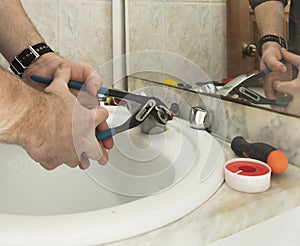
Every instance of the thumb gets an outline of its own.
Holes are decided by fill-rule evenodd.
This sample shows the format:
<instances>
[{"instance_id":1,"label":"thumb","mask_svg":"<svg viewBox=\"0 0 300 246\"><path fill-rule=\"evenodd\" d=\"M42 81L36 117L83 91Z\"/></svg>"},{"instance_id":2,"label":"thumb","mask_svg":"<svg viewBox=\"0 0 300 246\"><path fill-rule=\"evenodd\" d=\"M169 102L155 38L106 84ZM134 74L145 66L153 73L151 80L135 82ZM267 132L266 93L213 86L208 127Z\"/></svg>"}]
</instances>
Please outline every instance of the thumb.
<instances>
[{"instance_id":1,"label":"thumb","mask_svg":"<svg viewBox=\"0 0 300 246\"><path fill-rule=\"evenodd\" d=\"M109 115L108 111L103 107L98 107L96 108L95 117L95 125L97 126L107 119Z\"/></svg>"},{"instance_id":2,"label":"thumb","mask_svg":"<svg viewBox=\"0 0 300 246\"><path fill-rule=\"evenodd\" d=\"M299 56L286 50L287 49L282 48L281 51L283 58L283 59L292 64L298 68L300 68L300 61Z\"/></svg>"},{"instance_id":3,"label":"thumb","mask_svg":"<svg viewBox=\"0 0 300 246\"><path fill-rule=\"evenodd\" d=\"M54 75L53 81L51 83L46 89L46 91L48 90L52 90L54 89L60 91L64 90L68 90L69 92L68 83L69 82L71 75L71 69L70 65L66 62L63 62L59 64Z\"/></svg>"},{"instance_id":4,"label":"thumb","mask_svg":"<svg viewBox=\"0 0 300 246\"><path fill-rule=\"evenodd\" d=\"M286 94L286 93L291 94L293 93L294 87L294 83L289 81L283 81L275 80L273 83L273 87L275 91L280 92Z\"/></svg>"}]
</instances>

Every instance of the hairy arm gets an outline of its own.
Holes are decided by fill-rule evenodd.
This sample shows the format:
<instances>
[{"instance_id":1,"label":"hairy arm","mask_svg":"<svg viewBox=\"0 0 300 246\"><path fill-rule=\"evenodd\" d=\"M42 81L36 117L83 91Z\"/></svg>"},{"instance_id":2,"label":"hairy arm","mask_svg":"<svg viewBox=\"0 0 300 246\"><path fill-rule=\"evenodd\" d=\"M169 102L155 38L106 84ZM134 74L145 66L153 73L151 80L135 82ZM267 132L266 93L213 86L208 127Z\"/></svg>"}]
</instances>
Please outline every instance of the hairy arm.
<instances>
[{"instance_id":1,"label":"hairy arm","mask_svg":"<svg viewBox=\"0 0 300 246\"><path fill-rule=\"evenodd\" d=\"M0 51L9 62L10 62L20 53L26 48L30 45L34 45L41 42L45 41L37 31L34 26L30 20L27 16L19 0L1 0L0 9L0 34Z\"/></svg>"},{"instance_id":2,"label":"hairy arm","mask_svg":"<svg viewBox=\"0 0 300 246\"><path fill-rule=\"evenodd\" d=\"M255 8L255 14L256 20L261 37L270 34L283 37L284 29L284 6L282 2L275 0L266 1ZM262 47L261 69L265 69L267 67L273 70L273 71L277 71L283 73L287 70L286 66L281 62L282 56L280 51L282 47L276 42L270 41L264 43Z\"/></svg>"},{"instance_id":3,"label":"hairy arm","mask_svg":"<svg viewBox=\"0 0 300 246\"><path fill-rule=\"evenodd\" d=\"M96 75L92 76L93 68L88 64L75 61L67 61L54 53L48 53L41 56L26 69L22 78L33 87L39 87L30 80L30 75L34 73L45 76L55 78L48 88L43 87L41 91L35 90L14 76L0 68L0 142L15 144L21 145L33 159L39 162L47 169L52 169L63 163L73 167L79 165L83 168L87 168L89 164L88 157L103 163L108 159L107 149L111 148L113 143L111 138L98 143L95 137L95 130L103 131L108 128L105 120L108 115L105 109L94 106L95 97L91 97L92 111L77 105L75 108L76 98L69 91L67 84L69 80L85 81L89 80L86 87L89 93L95 96L103 81ZM26 14L19 0L1 0L0 7L0 51L5 57L10 62L21 52L30 45L34 45L44 41ZM73 134L72 129L74 124L73 120L79 121L76 134L77 141L73 140ZM74 107L80 114L78 118L73 119L73 113ZM77 142L77 148L73 145ZM91 123L86 125L87 121Z\"/></svg>"},{"instance_id":4,"label":"hairy arm","mask_svg":"<svg viewBox=\"0 0 300 246\"><path fill-rule=\"evenodd\" d=\"M15 77L11 75L7 72L0 68L0 110L1 114L0 121L0 142L4 142L14 144L25 145L26 139L21 136L26 133L21 131L21 130L26 121L26 114L32 110L34 106L33 104L33 100L39 98L39 94L33 89L27 86Z\"/></svg>"},{"instance_id":5,"label":"hairy arm","mask_svg":"<svg viewBox=\"0 0 300 246\"><path fill-rule=\"evenodd\" d=\"M0 7L0 53L2 53L8 62L12 62L15 56L19 55L22 51L30 45L34 45L38 43L45 42L41 35L38 32L24 10L20 1L21 0L1 0ZM67 60L58 55L57 53L47 53L40 57L27 68L23 74L22 79L30 85L38 89L42 90L46 87L33 81L29 77L34 73L48 77L53 77L57 67L60 63ZM71 64L71 80L86 82L87 91L94 96L97 94L97 90L102 86L102 81L91 65L83 62L69 60L68 63ZM72 92L76 95L76 91ZM96 100L93 104L97 103Z\"/></svg>"},{"instance_id":6,"label":"hairy arm","mask_svg":"<svg viewBox=\"0 0 300 246\"><path fill-rule=\"evenodd\" d=\"M5 71L0 68L0 142L21 145L33 159L38 162L47 169L52 169L63 163L73 167L79 165L83 168L87 168L89 164L88 158L96 160L102 164L106 162L108 158L107 149L112 147L112 141L104 141L98 144L95 134L95 127L105 131L108 127L105 121L108 115L107 111L102 108L91 110L86 109L76 102L75 96L69 92L67 85L70 78L70 64L64 63L58 65L53 82L46 88L44 92L40 92L29 86L21 81L16 77ZM76 110L78 118L74 118L73 115ZM74 131L73 126L77 126Z\"/></svg>"},{"instance_id":7,"label":"hairy arm","mask_svg":"<svg viewBox=\"0 0 300 246\"><path fill-rule=\"evenodd\" d=\"M255 14L256 20L260 35L262 37L266 35L270 35L283 36L284 30L284 6L286 3L286 1L272 0L258 1L250 1L255 8ZM270 68L273 72L268 75L263 82L263 86L265 94L268 98L273 99L278 97L278 93L274 90L273 85L274 80L286 75L286 71L290 69L288 65L282 63L281 60L282 60L281 47L277 42L269 41L262 44L262 56L260 62L260 69ZM281 110L280 108L277 109Z\"/></svg>"},{"instance_id":8,"label":"hairy arm","mask_svg":"<svg viewBox=\"0 0 300 246\"><path fill-rule=\"evenodd\" d=\"M260 33L261 36L268 35L266 34L271 34L279 36L283 36L284 26L284 7L282 3L278 1L266 1L266 2L259 5L255 8L255 14L257 23Z\"/></svg>"}]
</instances>

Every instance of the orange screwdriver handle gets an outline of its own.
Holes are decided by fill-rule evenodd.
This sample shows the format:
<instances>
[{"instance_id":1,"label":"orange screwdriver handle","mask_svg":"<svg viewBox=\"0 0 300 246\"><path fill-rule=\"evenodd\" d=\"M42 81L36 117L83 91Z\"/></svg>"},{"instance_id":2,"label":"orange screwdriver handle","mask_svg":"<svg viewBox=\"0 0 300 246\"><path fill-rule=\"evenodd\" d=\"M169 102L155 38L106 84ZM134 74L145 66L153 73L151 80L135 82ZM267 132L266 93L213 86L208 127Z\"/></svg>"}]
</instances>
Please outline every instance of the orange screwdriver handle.
<instances>
[{"instance_id":1,"label":"orange screwdriver handle","mask_svg":"<svg viewBox=\"0 0 300 246\"><path fill-rule=\"evenodd\" d=\"M268 144L260 142L254 143L248 143L243 137L239 136L237 137L236 137L232 140L231 147L235 154L241 157L244 157L256 159L264 162L268 164L271 168L272 172L278 174L283 172L287 169L288 165L288 160L286 156L283 152Z\"/></svg>"}]
</instances>

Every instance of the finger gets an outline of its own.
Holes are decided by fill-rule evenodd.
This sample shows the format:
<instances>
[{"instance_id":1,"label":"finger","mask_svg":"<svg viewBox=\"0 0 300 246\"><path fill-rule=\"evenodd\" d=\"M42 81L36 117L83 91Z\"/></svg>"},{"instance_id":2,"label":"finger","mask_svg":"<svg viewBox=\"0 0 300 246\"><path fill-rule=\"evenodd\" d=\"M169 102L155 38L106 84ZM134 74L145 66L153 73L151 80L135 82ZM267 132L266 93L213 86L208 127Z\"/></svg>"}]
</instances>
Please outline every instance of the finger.
<instances>
[{"instance_id":1,"label":"finger","mask_svg":"<svg viewBox=\"0 0 300 246\"><path fill-rule=\"evenodd\" d=\"M270 56L268 59L267 63L267 67L271 69L271 70L276 72L276 71L281 73L285 73L287 70L287 69L286 65L281 62L280 60L282 59L280 55L280 57L273 56Z\"/></svg>"},{"instance_id":2,"label":"finger","mask_svg":"<svg viewBox=\"0 0 300 246\"><path fill-rule=\"evenodd\" d=\"M260 68L263 69L268 68L276 72L285 73L287 69L285 65L280 61L282 58L281 50L279 45L275 44L277 45L268 45L263 53L261 61L261 64Z\"/></svg>"},{"instance_id":3,"label":"finger","mask_svg":"<svg viewBox=\"0 0 300 246\"><path fill-rule=\"evenodd\" d=\"M89 168L90 164L89 159L86 154L87 153L82 153L81 158L81 164L80 162L79 167L83 170L85 170Z\"/></svg>"},{"instance_id":4,"label":"finger","mask_svg":"<svg viewBox=\"0 0 300 246\"><path fill-rule=\"evenodd\" d=\"M97 93L99 89L103 86L103 82L99 75L95 72L93 72L86 80L86 90L93 96L97 96Z\"/></svg>"},{"instance_id":5,"label":"finger","mask_svg":"<svg viewBox=\"0 0 300 246\"><path fill-rule=\"evenodd\" d=\"M69 91L68 85L69 79L70 81L71 70L70 66L67 62L63 62L59 64L54 75L53 81L51 83L46 89L45 91L50 90L54 88L58 90L58 91L67 90Z\"/></svg>"},{"instance_id":6,"label":"finger","mask_svg":"<svg viewBox=\"0 0 300 246\"><path fill-rule=\"evenodd\" d=\"M50 170L54 169L54 168L50 166L46 163L44 162L40 162L40 165L45 169L49 171Z\"/></svg>"},{"instance_id":7,"label":"finger","mask_svg":"<svg viewBox=\"0 0 300 246\"><path fill-rule=\"evenodd\" d=\"M100 130L101 131L108 129L108 123L107 125L106 120L108 117L108 112L105 108L101 107L98 107L96 110L95 121L96 127L96 131ZM101 158L98 159L98 163L102 165L106 164L108 160L108 153L106 149L111 149L113 145L113 141L112 138L110 138L102 141L98 142L98 145L101 150L102 154Z\"/></svg>"},{"instance_id":8,"label":"finger","mask_svg":"<svg viewBox=\"0 0 300 246\"><path fill-rule=\"evenodd\" d=\"M278 92L284 93L284 94L288 93L289 94L293 94L293 92L296 88L297 85L293 82L295 81L283 81L275 80L273 83L273 88Z\"/></svg>"},{"instance_id":9,"label":"finger","mask_svg":"<svg viewBox=\"0 0 300 246\"><path fill-rule=\"evenodd\" d=\"M81 136L78 140L74 140L76 147L76 151L80 157L83 152L84 152L88 158L98 161L103 159L103 147L97 140L95 134L95 130L98 125L108 117L108 111L103 108L97 108L93 110L88 110L79 105L78 109L79 108L84 110L80 110L80 117L77 119L86 119L79 124L73 124L74 136ZM83 111L86 115L81 115Z\"/></svg>"},{"instance_id":10,"label":"finger","mask_svg":"<svg viewBox=\"0 0 300 246\"><path fill-rule=\"evenodd\" d=\"M53 170L62 164L63 163L49 162L40 162L40 165L47 170Z\"/></svg>"},{"instance_id":11,"label":"finger","mask_svg":"<svg viewBox=\"0 0 300 246\"><path fill-rule=\"evenodd\" d=\"M107 119L109 115L107 110L106 109L102 107L98 107L97 110L95 120L96 127L96 131L99 132L106 130L109 128L107 123L106 120ZM107 149L111 149L113 146L113 139L111 138L109 138L102 141L103 143L103 147L105 147Z\"/></svg>"},{"instance_id":12,"label":"finger","mask_svg":"<svg viewBox=\"0 0 300 246\"><path fill-rule=\"evenodd\" d=\"M265 95L268 99L272 99L276 98L274 89L272 85L273 82L273 78L270 76L268 76L265 80L263 84L263 88Z\"/></svg>"},{"instance_id":13,"label":"finger","mask_svg":"<svg viewBox=\"0 0 300 246\"><path fill-rule=\"evenodd\" d=\"M287 50L283 48L281 49L282 53L283 59L290 63L291 63L298 68L300 68L300 60L299 56L293 53L287 51Z\"/></svg>"},{"instance_id":14,"label":"finger","mask_svg":"<svg viewBox=\"0 0 300 246\"><path fill-rule=\"evenodd\" d=\"M96 108L95 113L95 125L97 126L103 122L108 118L109 114L107 110L103 107L100 107L100 106Z\"/></svg>"},{"instance_id":15,"label":"finger","mask_svg":"<svg viewBox=\"0 0 300 246\"><path fill-rule=\"evenodd\" d=\"M85 108L92 109L97 108L95 107L99 106L99 103L97 98L91 95L85 91L80 91L80 92L77 96L77 98L81 105L85 107Z\"/></svg>"},{"instance_id":16,"label":"finger","mask_svg":"<svg viewBox=\"0 0 300 246\"><path fill-rule=\"evenodd\" d=\"M77 157L72 160L66 162L65 164L70 167L73 168L74 168L80 165L81 163L81 161L77 158L79 157L75 156Z\"/></svg>"},{"instance_id":17,"label":"finger","mask_svg":"<svg viewBox=\"0 0 300 246\"><path fill-rule=\"evenodd\" d=\"M47 170L51 170L57 167L58 165L54 162L53 158L52 160L41 160L34 155L33 156L30 152L26 151L29 156L35 161L39 163L43 168Z\"/></svg>"},{"instance_id":18,"label":"finger","mask_svg":"<svg viewBox=\"0 0 300 246\"><path fill-rule=\"evenodd\" d=\"M88 157L94 160L99 160L102 158L103 154L103 153L102 149L97 140L95 134L95 130L93 131L91 131L86 139L83 144L84 148L84 151ZM92 112L94 112L94 115L92 115L94 122L94 127L90 126L91 128L96 129L97 125L99 124L108 117L108 111L103 108L97 108L93 110L90 110L90 114Z\"/></svg>"},{"instance_id":19,"label":"finger","mask_svg":"<svg viewBox=\"0 0 300 246\"><path fill-rule=\"evenodd\" d=\"M99 89L103 84L103 81L92 66L86 63L83 63L79 62L81 63L76 63L72 65L72 68L71 79L77 81L81 81L85 83L86 89L92 96L96 96Z\"/></svg>"},{"instance_id":20,"label":"finger","mask_svg":"<svg viewBox=\"0 0 300 246\"><path fill-rule=\"evenodd\" d=\"M100 159L99 158L97 162L101 165L105 165L107 163L109 156L108 158L108 153L106 149L103 147L103 143L101 142L99 142L99 145L102 150L102 154L103 153Z\"/></svg>"},{"instance_id":21,"label":"finger","mask_svg":"<svg viewBox=\"0 0 300 246\"><path fill-rule=\"evenodd\" d=\"M112 148L114 144L112 136L111 138L104 139L102 142L104 147L107 149L112 149ZM108 129L109 128L107 122L105 121L103 122L97 126L96 130L97 132L101 132Z\"/></svg>"},{"instance_id":22,"label":"finger","mask_svg":"<svg viewBox=\"0 0 300 246\"><path fill-rule=\"evenodd\" d=\"M93 136L86 142L85 147L85 151L84 151L87 157L91 158L90 159L98 161L102 159L104 154L103 152L104 148L102 146L97 140L95 136Z\"/></svg>"}]
</instances>

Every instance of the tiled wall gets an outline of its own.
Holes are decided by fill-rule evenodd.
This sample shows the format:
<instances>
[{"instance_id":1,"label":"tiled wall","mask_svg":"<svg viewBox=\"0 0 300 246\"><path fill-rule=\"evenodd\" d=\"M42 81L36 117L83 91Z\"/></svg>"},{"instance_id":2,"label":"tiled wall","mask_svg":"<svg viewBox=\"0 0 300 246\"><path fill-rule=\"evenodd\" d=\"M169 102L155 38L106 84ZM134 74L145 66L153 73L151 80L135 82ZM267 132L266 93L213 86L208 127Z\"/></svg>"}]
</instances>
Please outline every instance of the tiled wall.
<instances>
[{"instance_id":1,"label":"tiled wall","mask_svg":"<svg viewBox=\"0 0 300 246\"><path fill-rule=\"evenodd\" d=\"M218 80L226 77L226 0L128 0L126 14L127 12L127 33L126 46L127 52L133 52L147 50L153 50L173 52L183 56L200 66L208 75L212 80ZM150 79L148 75L142 75L142 77Z\"/></svg>"},{"instance_id":2,"label":"tiled wall","mask_svg":"<svg viewBox=\"0 0 300 246\"><path fill-rule=\"evenodd\" d=\"M112 22L111 24L112 1L108 0L35 0L22 0L23 6L36 27L52 48L63 56L68 58L82 60L90 63L97 68L105 62L112 59ZM7 67L7 64L2 57L1 62L3 66Z\"/></svg>"},{"instance_id":3,"label":"tiled wall","mask_svg":"<svg viewBox=\"0 0 300 246\"><path fill-rule=\"evenodd\" d=\"M224 0L126 0L126 52L149 50L168 51L184 56L202 68L213 81L226 77L226 4ZM53 49L65 57L89 62L96 67L112 59L112 1L108 0L22 0L24 8L42 35ZM0 61L3 66L8 67L7 63L1 57Z\"/></svg>"}]
</instances>

